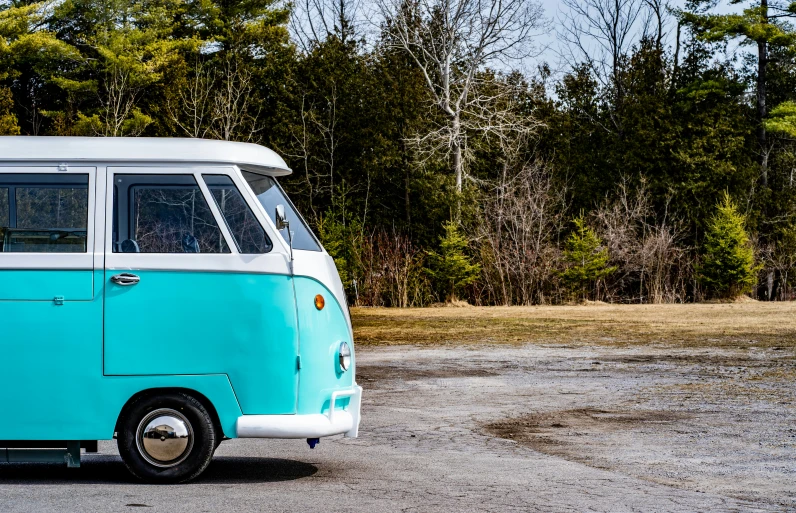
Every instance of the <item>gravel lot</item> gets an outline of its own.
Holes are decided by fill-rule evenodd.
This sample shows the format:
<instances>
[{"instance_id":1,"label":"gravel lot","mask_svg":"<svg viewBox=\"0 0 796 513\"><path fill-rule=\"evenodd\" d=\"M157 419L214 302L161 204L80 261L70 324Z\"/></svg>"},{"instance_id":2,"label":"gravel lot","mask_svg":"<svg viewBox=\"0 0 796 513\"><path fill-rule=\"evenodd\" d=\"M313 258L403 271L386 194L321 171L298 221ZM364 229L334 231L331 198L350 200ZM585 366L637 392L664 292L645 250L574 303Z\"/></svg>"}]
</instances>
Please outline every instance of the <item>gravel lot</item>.
<instances>
[{"instance_id":1,"label":"gravel lot","mask_svg":"<svg viewBox=\"0 0 796 513\"><path fill-rule=\"evenodd\" d=\"M796 511L796 399L794 355L791 347L726 347L722 348L535 343L507 345L378 346L358 348L359 381L365 388L363 421L359 440L326 439L313 451L302 441L237 440L223 443L208 471L195 483L178 486L151 486L132 483L111 442L101 443L100 454L85 456L81 470L52 465L0 465L0 511L8 511L406 511Z\"/></svg>"}]
</instances>

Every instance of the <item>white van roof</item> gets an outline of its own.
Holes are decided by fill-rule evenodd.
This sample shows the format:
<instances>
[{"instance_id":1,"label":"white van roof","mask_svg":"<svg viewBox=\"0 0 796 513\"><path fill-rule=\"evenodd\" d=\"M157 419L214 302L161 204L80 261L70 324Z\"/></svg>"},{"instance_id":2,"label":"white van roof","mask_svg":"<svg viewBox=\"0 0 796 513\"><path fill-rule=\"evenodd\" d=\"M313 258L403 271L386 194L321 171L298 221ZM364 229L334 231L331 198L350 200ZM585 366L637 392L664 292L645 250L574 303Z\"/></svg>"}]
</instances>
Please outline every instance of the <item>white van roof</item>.
<instances>
[{"instance_id":1,"label":"white van roof","mask_svg":"<svg viewBox=\"0 0 796 513\"><path fill-rule=\"evenodd\" d=\"M272 150L257 144L213 140L181 138L102 137L0 136L0 161L19 162L45 162L66 163L92 162L125 163L219 163L236 165L246 171L273 176L284 176L292 172L283 159Z\"/></svg>"}]
</instances>

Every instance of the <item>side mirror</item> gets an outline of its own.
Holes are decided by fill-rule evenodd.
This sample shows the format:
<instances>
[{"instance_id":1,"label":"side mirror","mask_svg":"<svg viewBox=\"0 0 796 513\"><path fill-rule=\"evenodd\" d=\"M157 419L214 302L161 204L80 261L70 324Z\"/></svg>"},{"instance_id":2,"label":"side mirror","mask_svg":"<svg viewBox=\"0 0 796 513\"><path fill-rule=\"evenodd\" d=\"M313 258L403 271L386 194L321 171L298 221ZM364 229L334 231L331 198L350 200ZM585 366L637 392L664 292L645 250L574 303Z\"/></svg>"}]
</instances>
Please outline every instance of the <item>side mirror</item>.
<instances>
[{"instance_id":1,"label":"side mirror","mask_svg":"<svg viewBox=\"0 0 796 513\"><path fill-rule=\"evenodd\" d=\"M284 207L282 204L278 204L275 209L275 224L277 229L281 230L289 228L289 223L287 220Z\"/></svg>"},{"instance_id":2,"label":"side mirror","mask_svg":"<svg viewBox=\"0 0 796 513\"><path fill-rule=\"evenodd\" d=\"M287 229L288 240L290 248L290 259L292 264L293 258L292 235L289 225L289 222L286 217L284 205L278 204L275 209L275 224L277 229L280 230Z\"/></svg>"}]
</instances>

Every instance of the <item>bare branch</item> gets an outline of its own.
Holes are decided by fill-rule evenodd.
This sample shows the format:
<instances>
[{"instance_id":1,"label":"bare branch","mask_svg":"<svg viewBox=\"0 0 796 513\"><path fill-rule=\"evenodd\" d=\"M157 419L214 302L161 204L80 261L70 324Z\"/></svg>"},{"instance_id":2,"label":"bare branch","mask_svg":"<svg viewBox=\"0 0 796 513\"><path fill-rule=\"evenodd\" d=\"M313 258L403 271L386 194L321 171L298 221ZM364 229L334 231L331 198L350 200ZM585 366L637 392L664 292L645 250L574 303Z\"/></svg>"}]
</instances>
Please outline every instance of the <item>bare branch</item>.
<instances>
[{"instance_id":1,"label":"bare branch","mask_svg":"<svg viewBox=\"0 0 796 513\"><path fill-rule=\"evenodd\" d=\"M483 119L483 106L489 103L482 100L471 101L479 74L493 63L506 65L513 59L521 59L533 53L532 39L535 33L545 26L540 4L530 0L379 0L380 7L389 27L388 45L407 53L415 63L423 76L433 104L447 119L447 125L417 138L418 142L434 142L426 147L435 151L446 148L456 179L457 190L461 191L464 172L466 138L468 129L466 117L469 108L475 106ZM476 115L469 120L480 118Z\"/></svg>"},{"instance_id":2,"label":"bare branch","mask_svg":"<svg viewBox=\"0 0 796 513\"><path fill-rule=\"evenodd\" d=\"M252 97L255 85L252 72L234 56L229 56L224 62L223 79L215 94L212 110L212 118L210 132L214 138L225 140L234 140L246 142L251 141L258 130L256 123L257 115L252 115L250 111Z\"/></svg>"},{"instance_id":3,"label":"bare branch","mask_svg":"<svg viewBox=\"0 0 796 513\"><path fill-rule=\"evenodd\" d=\"M187 136L195 138L203 138L208 134L213 106L213 93L216 81L216 72L198 61L192 74L185 87L178 87L176 105L172 98L167 98L166 107L170 120L182 130Z\"/></svg>"},{"instance_id":4,"label":"bare branch","mask_svg":"<svg viewBox=\"0 0 796 513\"><path fill-rule=\"evenodd\" d=\"M586 63L604 87L613 86L617 81L620 61L628 52L634 42L633 37L639 28L638 23L641 19L643 5L641 0L562 0L568 11L561 20L561 29L560 36L567 47L572 68L581 63Z\"/></svg>"}]
</instances>

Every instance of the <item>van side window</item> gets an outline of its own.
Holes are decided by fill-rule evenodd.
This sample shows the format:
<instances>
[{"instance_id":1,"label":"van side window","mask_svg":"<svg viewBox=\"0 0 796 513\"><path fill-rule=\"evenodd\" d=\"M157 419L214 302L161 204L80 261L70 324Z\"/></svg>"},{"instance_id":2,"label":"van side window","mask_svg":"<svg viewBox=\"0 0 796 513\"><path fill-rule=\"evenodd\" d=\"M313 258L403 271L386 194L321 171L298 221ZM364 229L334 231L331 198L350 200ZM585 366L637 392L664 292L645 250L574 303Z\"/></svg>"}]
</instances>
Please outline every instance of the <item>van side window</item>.
<instances>
[{"instance_id":1,"label":"van side window","mask_svg":"<svg viewBox=\"0 0 796 513\"><path fill-rule=\"evenodd\" d=\"M240 253L245 254L258 254L270 252L273 246L265 231L256 218L230 177L225 175L202 175L234 239Z\"/></svg>"},{"instance_id":2,"label":"van side window","mask_svg":"<svg viewBox=\"0 0 796 513\"><path fill-rule=\"evenodd\" d=\"M74 174L32 174L0 174L0 246L3 252L67 253L87 253L88 195L88 175Z\"/></svg>"},{"instance_id":3,"label":"van side window","mask_svg":"<svg viewBox=\"0 0 796 513\"><path fill-rule=\"evenodd\" d=\"M229 248L201 190L192 175L114 175L114 231L113 252L118 253L230 253Z\"/></svg>"}]
</instances>

